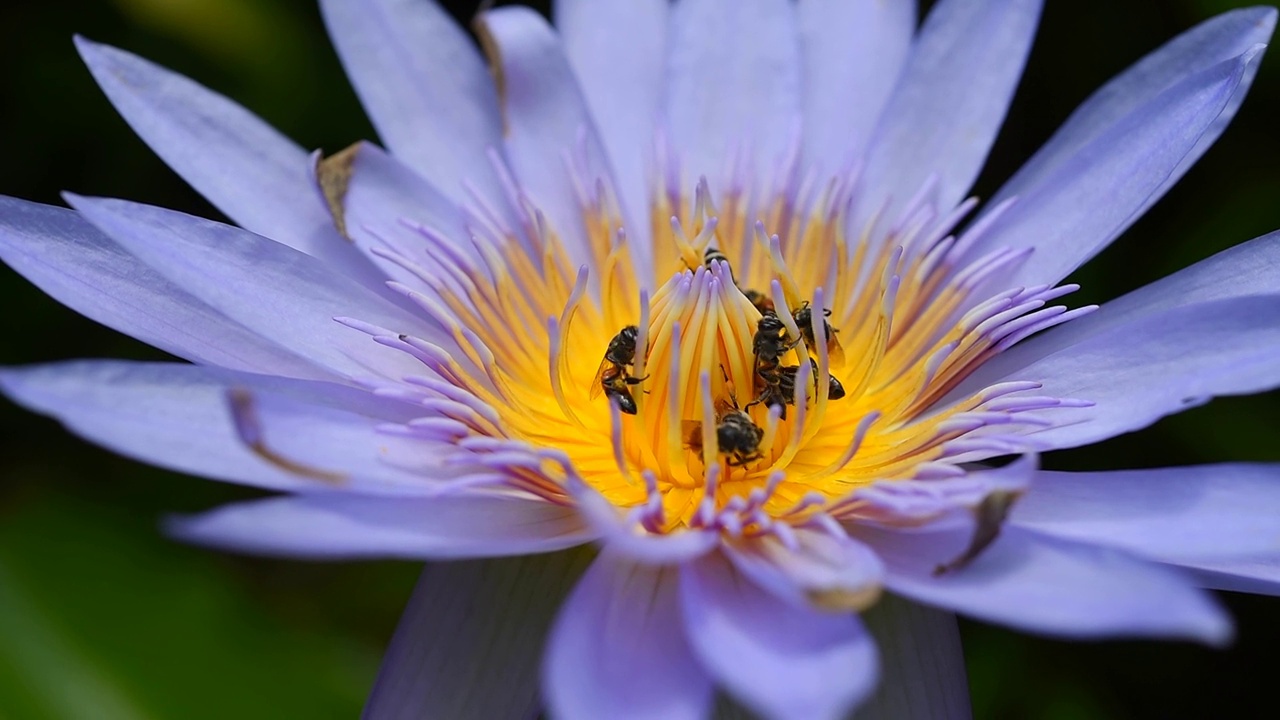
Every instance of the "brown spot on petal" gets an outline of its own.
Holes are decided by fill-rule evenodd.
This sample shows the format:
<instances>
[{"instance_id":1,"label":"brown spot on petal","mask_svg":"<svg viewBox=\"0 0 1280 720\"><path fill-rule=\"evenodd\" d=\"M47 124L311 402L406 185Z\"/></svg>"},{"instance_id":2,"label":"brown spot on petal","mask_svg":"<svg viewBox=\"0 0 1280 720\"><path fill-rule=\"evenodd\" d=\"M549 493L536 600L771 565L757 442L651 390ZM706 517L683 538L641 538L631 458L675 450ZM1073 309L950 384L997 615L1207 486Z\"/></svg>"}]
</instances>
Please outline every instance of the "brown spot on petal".
<instances>
[{"instance_id":1,"label":"brown spot on petal","mask_svg":"<svg viewBox=\"0 0 1280 720\"><path fill-rule=\"evenodd\" d=\"M316 170L317 180L337 229L344 238L350 239L347 230L345 218L345 201L353 171L353 166L361 143L357 143L337 153L321 159L317 164Z\"/></svg>"},{"instance_id":2,"label":"brown spot on petal","mask_svg":"<svg viewBox=\"0 0 1280 720\"><path fill-rule=\"evenodd\" d=\"M936 567L933 574L937 576L964 567L980 554L998 537L1001 527L1014 503L1021 497L1022 491L1001 490L992 492L983 498L973 510L975 515L976 526L968 548L958 557L950 562Z\"/></svg>"},{"instance_id":3,"label":"brown spot on petal","mask_svg":"<svg viewBox=\"0 0 1280 720\"><path fill-rule=\"evenodd\" d=\"M256 411L254 398L251 392L245 388L237 387L228 390L227 397L235 429L240 440L260 458L285 472L329 484L343 484L347 479L345 474L315 468L290 459L269 448L264 440L262 428Z\"/></svg>"},{"instance_id":4,"label":"brown spot on petal","mask_svg":"<svg viewBox=\"0 0 1280 720\"><path fill-rule=\"evenodd\" d=\"M879 599L882 593L882 588L878 585L856 589L844 588L833 588L809 591L806 596L812 605L821 610L833 612L862 612L873 606Z\"/></svg>"}]
</instances>

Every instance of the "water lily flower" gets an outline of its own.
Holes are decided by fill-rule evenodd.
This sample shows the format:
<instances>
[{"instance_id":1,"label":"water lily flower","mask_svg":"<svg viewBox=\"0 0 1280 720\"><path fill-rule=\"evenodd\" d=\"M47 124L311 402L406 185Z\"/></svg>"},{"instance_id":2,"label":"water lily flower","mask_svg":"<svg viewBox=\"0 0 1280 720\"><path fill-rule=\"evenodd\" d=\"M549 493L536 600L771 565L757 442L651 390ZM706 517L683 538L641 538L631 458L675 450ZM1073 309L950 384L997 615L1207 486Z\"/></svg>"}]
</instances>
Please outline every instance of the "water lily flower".
<instances>
[{"instance_id":1,"label":"water lily flower","mask_svg":"<svg viewBox=\"0 0 1280 720\"><path fill-rule=\"evenodd\" d=\"M122 50L77 40L89 69L123 116L168 164L240 227L127 201L66 195L71 210L0 198L0 257L68 307L191 362L82 361L2 370L7 395L93 441L144 462L280 493L172 522L176 536L233 550L313 558L524 559L430 564L394 642L367 711L370 717L525 717L545 706L555 718L706 717L717 689L764 718L835 718L870 699L883 669L889 688L875 700L889 716L967 714L953 613L1065 638L1140 637L1228 641L1232 624L1206 587L1276 592L1280 578L1280 467L1241 464L1094 473L1040 472L1036 454L1112 438L1213 398L1280 386L1280 233L1258 238L1099 307L1059 304L1077 286L1062 283L1162 196L1223 131L1247 92L1277 18L1270 8L1229 11L1177 37L1098 90L986 204L965 197L1004 118L1038 23L1040 0L940 0L919 26L911 0L558 0L555 28L528 8L486 9L475 21L480 46L429 0L322 0L321 8L342 60L387 149L364 141L338 153L310 155L230 100ZM878 623L879 651L860 614Z\"/></svg>"}]
</instances>

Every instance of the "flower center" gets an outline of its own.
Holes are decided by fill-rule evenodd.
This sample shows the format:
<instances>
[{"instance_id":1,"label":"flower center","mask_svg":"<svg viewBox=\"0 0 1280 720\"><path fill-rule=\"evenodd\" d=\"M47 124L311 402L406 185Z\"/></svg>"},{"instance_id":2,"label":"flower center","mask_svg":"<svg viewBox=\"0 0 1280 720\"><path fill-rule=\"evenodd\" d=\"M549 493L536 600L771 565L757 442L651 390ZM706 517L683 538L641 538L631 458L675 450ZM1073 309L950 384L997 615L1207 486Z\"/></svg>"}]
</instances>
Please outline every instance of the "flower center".
<instances>
[{"instance_id":1,"label":"flower center","mask_svg":"<svg viewBox=\"0 0 1280 720\"><path fill-rule=\"evenodd\" d=\"M602 190L583 201L583 228L551 228L534 212L521 232L505 231L502 243L475 242L480 263L468 262L442 239L430 247L446 274L432 282L437 299L419 301L452 332L464 358L437 360L437 373L476 399L465 423L472 431L456 441L489 458L513 484L554 501L565 501L565 474L572 474L618 507L648 507L645 525L658 532L703 523L723 510L752 511L761 523L848 504L851 492L874 481L960 475L959 462L1013 451L1007 428L1026 421L1019 414L1059 401L1009 396L1034 389L1027 384L993 387L939 411L929 407L985 358L1024 336L1074 315L1044 304L1076 288L1019 288L983 297L986 281L1018 262L1022 256L997 252L963 268L956 263L980 227L958 238L948 234L972 203L943 218L918 199L892 227L880 228L874 218L853 234L851 184L834 182L805 202L784 196L762 204L731 190L717 207L704 180L690 200L661 194L651 211L655 231L649 248L633 248ZM502 462L515 449L538 449L539 462Z\"/></svg>"}]
</instances>

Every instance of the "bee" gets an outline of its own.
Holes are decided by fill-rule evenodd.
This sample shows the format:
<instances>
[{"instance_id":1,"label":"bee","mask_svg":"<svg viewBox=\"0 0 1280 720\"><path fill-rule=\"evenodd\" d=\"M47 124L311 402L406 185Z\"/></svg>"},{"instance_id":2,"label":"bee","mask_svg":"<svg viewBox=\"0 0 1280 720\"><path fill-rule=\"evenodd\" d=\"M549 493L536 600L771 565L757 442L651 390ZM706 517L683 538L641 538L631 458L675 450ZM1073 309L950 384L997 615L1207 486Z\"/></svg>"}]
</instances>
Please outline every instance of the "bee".
<instances>
[{"instance_id":1,"label":"bee","mask_svg":"<svg viewBox=\"0 0 1280 720\"><path fill-rule=\"evenodd\" d=\"M782 392L780 387L784 380L781 360L784 354L798 344L798 340L792 338L784 323L775 313L769 312L762 315L753 338L754 373L756 396L747 407L763 402L767 407L775 404L782 405L783 418L788 398Z\"/></svg>"},{"instance_id":2,"label":"bee","mask_svg":"<svg viewBox=\"0 0 1280 720\"><path fill-rule=\"evenodd\" d=\"M708 246L704 252L703 260L703 264L706 268L710 269L715 261L723 262L729 271L730 279L733 279L732 267L729 262L728 257L721 252L714 246Z\"/></svg>"},{"instance_id":3,"label":"bee","mask_svg":"<svg viewBox=\"0 0 1280 720\"><path fill-rule=\"evenodd\" d=\"M780 368L781 380L779 384L779 390L785 398L786 403L794 403L795 384L799 366L786 366ZM827 391L827 399L838 400L845 397L846 391L838 379L829 375L829 381ZM817 361L810 357L810 364L815 384L819 375Z\"/></svg>"},{"instance_id":4,"label":"bee","mask_svg":"<svg viewBox=\"0 0 1280 720\"><path fill-rule=\"evenodd\" d=\"M813 309L806 300L793 314L793 318L799 329L802 336L811 352L817 345L817 340L813 331L812 317ZM826 319L831 315L831 309L824 309L822 321L824 334L826 338L828 355L832 362L838 365L843 363L844 353L836 334L838 330L834 329Z\"/></svg>"},{"instance_id":5,"label":"bee","mask_svg":"<svg viewBox=\"0 0 1280 720\"><path fill-rule=\"evenodd\" d=\"M772 299L765 293L758 290L737 286L728 257L714 247L709 247L705 250L703 264L709 269L714 261L723 262L728 269L730 278L742 293L761 315L774 312L774 305Z\"/></svg>"},{"instance_id":6,"label":"bee","mask_svg":"<svg viewBox=\"0 0 1280 720\"><path fill-rule=\"evenodd\" d=\"M785 324L775 313L771 312L763 315L757 324L757 329L753 337L753 351L757 373L763 367L778 366L783 355L798 344L798 339L792 338Z\"/></svg>"},{"instance_id":7,"label":"bee","mask_svg":"<svg viewBox=\"0 0 1280 720\"><path fill-rule=\"evenodd\" d=\"M630 387L640 384L645 378L637 378L630 375L629 368L634 362L639 331L636 325L627 325L611 339L591 386L590 397L595 400L603 392L606 396L617 400L621 412L636 415L637 407Z\"/></svg>"},{"instance_id":8,"label":"bee","mask_svg":"<svg viewBox=\"0 0 1280 720\"><path fill-rule=\"evenodd\" d=\"M775 314L775 307L771 298L766 294L758 290L747 288L749 289L740 289L743 294L757 310L763 316L767 314Z\"/></svg>"},{"instance_id":9,"label":"bee","mask_svg":"<svg viewBox=\"0 0 1280 720\"><path fill-rule=\"evenodd\" d=\"M735 401L732 405L722 402L717 402L717 415L716 436L719 453L728 456L727 464L731 467L742 467L763 457L759 447L765 431L753 422L747 413L738 408ZM689 423L687 447L696 452L701 452L703 448L702 437L702 424L696 421Z\"/></svg>"}]
</instances>

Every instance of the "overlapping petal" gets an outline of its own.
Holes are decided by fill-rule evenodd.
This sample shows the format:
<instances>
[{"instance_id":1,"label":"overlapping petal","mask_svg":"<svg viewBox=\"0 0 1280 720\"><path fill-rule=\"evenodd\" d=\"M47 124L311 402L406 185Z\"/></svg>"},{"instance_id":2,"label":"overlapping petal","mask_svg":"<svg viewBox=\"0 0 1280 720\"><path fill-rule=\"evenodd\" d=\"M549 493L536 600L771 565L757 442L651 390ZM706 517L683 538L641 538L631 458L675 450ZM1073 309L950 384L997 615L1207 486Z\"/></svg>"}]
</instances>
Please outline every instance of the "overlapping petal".
<instances>
[{"instance_id":1,"label":"overlapping petal","mask_svg":"<svg viewBox=\"0 0 1280 720\"><path fill-rule=\"evenodd\" d=\"M331 179L328 189L332 196L334 219L348 238L387 276L415 288L422 288L423 282L418 274L430 275L424 268L431 256L422 251L431 241L447 245L447 250L461 257L475 258L463 210L439 190L394 157L371 143L359 143L338 156L320 161L316 168L322 187Z\"/></svg>"},{"instance_id":2,"label":"overlapping petal","mask_svg":"<svg viewBox=\"0 0 1280 720\"><path fill-rule=\"evenodd\" d=\"M669 0L624 0L620 2L600 2L596 0L559 0L554 4L556 28L563 40L565 54L575 74L612 165L626 213L635 221L628 229L637 252L648 249L648 219L646 215L652 183L654 142L666 85L665 64Z\"/></svg>"},{"instance_id":3,"label":"overlapping petal","mask_svg":"<svg viewBox=\"0 0 1280 720\"><path fill-rule=\"evenodd\" d=\"M725 543L724 553L740 574L783 600L803 608L819 607L835 611L858 611L870 606L879 597L883 568L878 558L865 546L846 537L840 537L812 528L796 529L791 546L772 536L748 539Z\"/></svg>"},{"instance_id":4,"label":"overlapping petal","mask_svg":"<svg viewBox=\"0 0 1280 720\"><path fill-rule=\"evenodd\" d=\"M178 471L275 490L323 492L353 490L388 493L427 493L434 485L419 466L413 473L387 463L377 450L395 445L396 439L376 432L382 423L405 423L421 412L401 402L377 398L365 392L330 383L300 381L172 363L140 363L121 361L81 361L1 370L0 383L6 394L33 410L56 417L75 433L124 455ZM333 478L327 481L300 475L265 460L238 435L228 395L234 387L252 395L256 418L272 451L296 459Z\"/></svg>"},{"instance_id":5,"label":"overlapping petal","mask_svg":"<svg viewBox=\"0 0 1280 720\"><path fill-rule=\"evenodd\" d=\"M688 196L701 175L710 178L716 187L764 185L764 178L775 178L800 136L802 67L793 3L786 0L683 0L675 5L670 15L666 112L672 146L678 158L681 188Z\"/></svg>"},{"instance_id":6,"label":"overlapping petal","mask_svg":"<svg viewBox=\"0 0 1280 720\"><path fill-rule=\"evenodd\" d=\"M712 701L712 684L690 649L681 619L676 570L635 564L605 552L592 564L561 610L552 631L543 668L544 697L551 714L564 720L667 718L674 720L698 720L706 716Z\"/></svg>"},{"instance_id":7,"label":"overlapping petal","mask_svg":"<svg viewBox=\"0 0 1280 720\"><path fill-rule=\"evenodd\" d=\"M155 207L124 201L67 197L95 225L160 274L236 322L275 341L316 364L350 377L384 375L397 378L421 370L420 364L398 351L372 345L367 336L335 322L334 317L352 316L397 332L407 332L430 340L437 334L424 320L407 313L314 258L238 228Z\"/></svg>"},{"instance_id":8,"label":"overlapping petal","mask_svg":"<svg viewBox=\"0 0 1280 720\"><path fill-rule=\"evenodd\" d=\"M150 268L73 211L0 196L0 259L60 302L94 320L182 358L232 369L311 379L332 379L334 375L264 336L237 323Z\"/></svg>"},{"instance_id":9,"label":"overlapping petal","mask_svg":"<svg viewBox=\"0 0 1280 720\"><path fill-rule=\"evenodd\" d=\"M948 570L940 568L961 555L970 541L970 527L950 525L938 529L895 531L858 526L852 533L875 549L886 565L886 586L894 592L923 603L1024 630L1074 638L1129 637L1190 638L1217 645L1231 639L1230 619L1209 595L1194 587L1189 575L1138 560L1121 551L1040 536L1018 528L1006 528L983 553L963 568Z\"/></svg>"},{"instance_id":10,"label":"overlapping petal","mask_svg":"<svg viewBox=\"0 0 1280 720\"><path fill-rule=\"evenodd\" d=\"M331 37L350 80L386 146L456 202L469 199L468 185L488 200L497 204L505 197L487 156L491 149L501 148L502 125L493 81L471 39L438 4L429 0L322 0L320 6Z\"/></svg>"},{"instance_id":11,"label":"overlapping petal","mask_svg":"<svg viewBox=\"0 0 1280 720\"><path fill-rule=\"evenodd\" d=\"M804 719L838 718L873 691L879 673L876 647L855 615L827 613L787 602L756 586L723 557L713 553L681 569L680 586L684 625L694 652L709 673L736 698L765 717Z\"/></svg>"},{"instance_id":12,"label":"overlapping petal","mask_svg":"<svg viewBox=\"0 0 1280 720\"><path fill-rule=\"evenodd\" d=\"M590 542L595 536L572 509L530 499L493 495L455 493L426 498L357 496L328 493L284 496L229 505L200 515L171 519L169 532L186 541L242 552L323 559L371 557L426 559L455 559L496 557L551 552Z\"/></svg>"},{"instance_id":13,"label":"overlapping petal","mask_svg":"<svg viewBox=\"0 0 1280 720\"><path fill-rule=\"evenodd\" d=\"M1280 555L1280 465L1225 464L1160 469L1080 473L1041 473L1011 513L1011 523L1040 532L1079 541L1103 544L1171 564L1186 560L1243 557L1266 553Z\"/></svg>"},{"instance_id":14,"label":"overlapping petal","mask_svg":"<svg viewBox=\"0 0 1280 720\"><path fill-rule=\"evenodd\" d=\"M504 126L506 154L516 181L557 233L561 234L575 263L587 262L593 257L582 222L581 193L595 193L596 182L602 182L609 193L616 187L609 161L578 83L554 31L538 13L526 7L504 7L481 14L477 27L481 29L501 88L500 102ZM537 220L527 216L524 221L532 227Z\"/></svg>"},{"instance_id":15,"label":"overlapping petal","mask_svg":"<svg viewBox=\"0 0 1280 720\"><path fill-rule=\"evenodd\" d=\"M138 135L172 168L208 200L244 228L318 258L370 286L379 286L377 274L338 236L319 196L313 191L308 174L309 163L304 150L244 108L186 78L119 49L77 37L76 46L105 94Z\"/></svg>"},{"instance_id":16,"label":"overlapping petal","mask_svg":"<svg viewBox=\"0 0 1280 720\"><path fill-rule=\"evenodd\" d=\"M1234 57L1189 74L1122 117L1080 147L1041 180L1025 188L1013 207L996 219L969 252L972 258L996 248L1035 248L1028 259L1007 280L1008 286L1055 284L1110 243L1165 186L1168 179L1192 153L1199 151L1203 137L1218 127L1224 112L1238 103L1261 58L1263 46L1257 44Z\"/></svg>"},{"instance_id":17,"label":"overlapping petal","mask_svg":"<svg viewBox=\"0 0 1280 720\"><path fill-rule=\"evenodd\" d=\"M456 718L460 720L495 718L533 718L541 706L538 690L538 671L543 645L554 614L584 567L585 554L569 551L516 558L428 563L403 614L362 717L366 720L419 720L423 718ZM537 585L539 592L527 592L527 588Z\"/></svg>"},{"instance_id":18,"label":"overlapping petal","mask_svg":"<svg viewBox=\"0 0 1280 720\"><path fill-rule=\"evenodd\" d=\"M1257 7L1227 11L1185 32L1143 58L1100 88L1081 104L1036 154L1024 164L990 201L991 208L1012 197L1026 195L1071 159L1077 153L1127 115L1140 109L1160 94L1190 75L1241 55L1257 45L1269 42L1276 20L1275 8ZM1238 91L1200 137L1197 143L1146 202L1146 207L1160 198L1212 144L1230 122L1249 88L1257 67L1256 63L1247 68ZM1133 220L1145 210L1145 206L1133 215Z\"/></svg>"},{"instance_id":19,"label":"overlapping petal","mask_svg":"<svg viewBox=\"0 0 1280 720\"><path fill-rule=\"evenodd\" d=\"M895 86L901 69L909 54L916 27L916 0L807 0L797 4L796 12L803 62L804 159L807 165L833 171L854 159L865 150L876 121Z\"/></svg>"},{"instance_id":20,"label":"overlapping petal","mask_svg":"<svg viewBox=\"0 0 1280 720\"><path fill-rule=\"evenodd\" d=\"M981 168L1006 113L1022 71L1040 15L1042 0L941 0L926 19L870 141L863 181L868 192L860 199L867 217L887 204L890 218L933 177L937 182L935 200L939 208L952 208L965 195Z\"/></svg>"}]
</instances>

